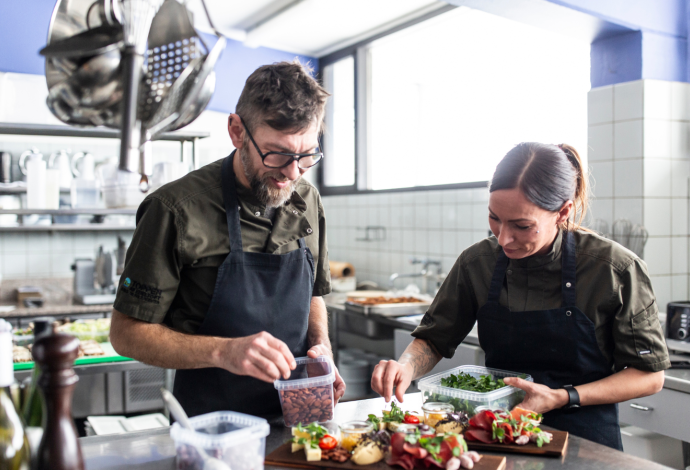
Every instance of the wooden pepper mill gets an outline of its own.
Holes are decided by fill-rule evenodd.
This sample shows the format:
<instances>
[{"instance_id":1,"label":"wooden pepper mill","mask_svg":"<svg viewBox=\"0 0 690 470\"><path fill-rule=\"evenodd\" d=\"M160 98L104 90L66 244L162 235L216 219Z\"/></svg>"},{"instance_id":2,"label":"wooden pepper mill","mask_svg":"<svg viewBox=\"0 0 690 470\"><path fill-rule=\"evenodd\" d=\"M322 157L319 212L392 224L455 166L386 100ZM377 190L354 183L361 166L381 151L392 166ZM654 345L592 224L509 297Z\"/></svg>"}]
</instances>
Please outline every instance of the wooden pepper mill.
<instances>
[{"instance_id":1,"label":"wooden pepper mill","mask_svg":"<svg viewBox=\"0 0 690 470\"><path fill-rule=\"evenodd\" d=\"M33 358L40 367L41 375L38 384L43 393L46 415L46 425L38 451L37 470L85 470L76 427L72 418L71 406L74 388L79 378L73 370L74 362L78 355L79 340L73 336L57 332L54 328L52 333L37 340L32 349Z\"/></svg>"}]
</instances>

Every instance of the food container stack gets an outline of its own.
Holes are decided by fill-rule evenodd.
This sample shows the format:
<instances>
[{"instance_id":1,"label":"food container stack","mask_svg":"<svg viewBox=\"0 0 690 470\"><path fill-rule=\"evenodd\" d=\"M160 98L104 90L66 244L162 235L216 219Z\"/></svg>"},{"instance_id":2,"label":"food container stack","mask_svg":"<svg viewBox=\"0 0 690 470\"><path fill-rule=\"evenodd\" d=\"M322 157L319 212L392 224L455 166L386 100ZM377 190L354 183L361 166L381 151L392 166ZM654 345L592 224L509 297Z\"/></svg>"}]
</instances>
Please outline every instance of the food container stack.
<instances>
[{"instance_id":1,"label":"food container stack","mask_svg":"<svg viewBox=\"0 0 690 470\"><path fill-rule=\"evenodd\" d=\"M177 465L178 470L197 469L204 468L204 458L198 450L203 450L208 456L221 460L233 470L264 470L264 461L266 437L270 432L270 427L266 420L237 412L223 411L198 416L190 419L193 430L182 428L178 422L173 424L170 434L176 447Z\"/></svg>"},{"instance_id":2,"label":"food container stack","mask_svg":"<svg viewBox=\"0 0 690 470\"><path fill-rule=\"evenodd\" d=\"M497 409L510 410L523 401L525 392L517 388L506 385L491 391L486 392L470 391L443 385L442 380L461 373L468 374L477 379L489 376L491 381L495 382L506 377L519 377L529 381L534 381L530 375L514 372L477 366L466 365L458 367L421 379L418 383L418 388L422 393L424 402L440 402L453 404L455 412L465 412L468 416L472 416L483 407L493 410Z\"/></svg>"},{"instance_id":3,"label":"food container stack","mask_svg":"<svg viewBox=\"0 0 690 470\"><path fill-rule=\"evenodd\" d=\"M315 358L302 357L296 359L296 367L292 372L289 378L276 380L273 384L279 393L285 425L292 426L298 423L306 424L314 422L324 422L333 419L334 407L333 384L335 380L335 370L330 358L323 356Z\"/></svg>"}]
</instances>

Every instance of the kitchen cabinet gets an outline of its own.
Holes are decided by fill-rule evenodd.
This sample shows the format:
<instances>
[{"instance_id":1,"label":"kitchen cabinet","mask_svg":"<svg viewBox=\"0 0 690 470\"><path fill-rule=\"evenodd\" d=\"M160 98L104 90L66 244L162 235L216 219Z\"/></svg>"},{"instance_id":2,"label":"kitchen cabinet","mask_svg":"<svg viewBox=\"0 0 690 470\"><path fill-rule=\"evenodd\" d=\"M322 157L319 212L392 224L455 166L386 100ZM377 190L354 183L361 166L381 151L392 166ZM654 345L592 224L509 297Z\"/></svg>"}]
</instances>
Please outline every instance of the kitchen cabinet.
<instances>
[{"instance_id":1,"label":"kitchen cabinet","mask_svg":"<svg viewBox=\"0 0 690 470\"><path fill-rule=\"evenodd\" d=\"M686 411L690 406L690 394L665 388L657 394L647 397L627 401L619 404L619 421L684 441L690 441L690 420L686 419L687 415Z\"/></svg>"}]
</instances>

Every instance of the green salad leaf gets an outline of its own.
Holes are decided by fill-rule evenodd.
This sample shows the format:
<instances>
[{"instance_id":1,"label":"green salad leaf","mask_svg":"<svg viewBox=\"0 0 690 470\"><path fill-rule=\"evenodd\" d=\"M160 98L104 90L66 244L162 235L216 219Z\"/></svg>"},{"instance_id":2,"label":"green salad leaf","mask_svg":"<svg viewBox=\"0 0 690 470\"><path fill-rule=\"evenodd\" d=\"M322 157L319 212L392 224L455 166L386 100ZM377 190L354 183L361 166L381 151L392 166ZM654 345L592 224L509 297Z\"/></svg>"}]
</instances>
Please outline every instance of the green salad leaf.
<instances>
[{"instance_id":1,"label":"green salad leaf","mask_svg":"<svg viewBox=\"0 0 690 470\"><path fill-rule=\"evenodd\" d=\"M441 385L443 386L470 391L486 393L502 388L506 386L505 382L499 378L495 378L490 375L482 375L478 378L466 373L460 372L458 375L452 374L448 377L441 379Z\"/></svg>"}]
</instances>

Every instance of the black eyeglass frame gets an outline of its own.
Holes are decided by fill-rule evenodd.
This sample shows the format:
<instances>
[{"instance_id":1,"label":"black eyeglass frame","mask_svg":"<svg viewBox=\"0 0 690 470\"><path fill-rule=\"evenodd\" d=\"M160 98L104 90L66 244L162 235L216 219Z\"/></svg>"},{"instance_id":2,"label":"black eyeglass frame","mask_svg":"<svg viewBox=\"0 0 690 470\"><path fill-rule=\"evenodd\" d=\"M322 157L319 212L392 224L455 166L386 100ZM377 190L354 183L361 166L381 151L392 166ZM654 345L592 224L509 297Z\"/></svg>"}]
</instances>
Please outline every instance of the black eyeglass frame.
<instances>
[{"instance_id":1,"label":"black eyeglass frame","mask_svg":"<svg viewBox=\"0 0 690 470\"><path fill-rule=\"evenodd\" d=\"M281 169L291 165L293 161L297 161L299 168L305 170L314 167L325 158L324 152L308 153L290 153L270 151L263 154L253 137L242 117L238 116L250 139L262 160L263 165L268 168L275 169ZM265 159L271 154L282 155L280 156L291 157L286 163L280 166L270 166L265 163ZM315 157L319 155L319 159L311 166L304 168L300 166L300 159L308 157ZM322 149L320 138L317 138L318 144L318 148Z\"/></svg>"}]
</instances>

